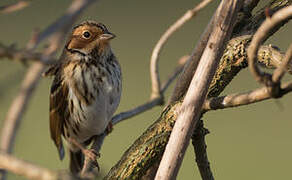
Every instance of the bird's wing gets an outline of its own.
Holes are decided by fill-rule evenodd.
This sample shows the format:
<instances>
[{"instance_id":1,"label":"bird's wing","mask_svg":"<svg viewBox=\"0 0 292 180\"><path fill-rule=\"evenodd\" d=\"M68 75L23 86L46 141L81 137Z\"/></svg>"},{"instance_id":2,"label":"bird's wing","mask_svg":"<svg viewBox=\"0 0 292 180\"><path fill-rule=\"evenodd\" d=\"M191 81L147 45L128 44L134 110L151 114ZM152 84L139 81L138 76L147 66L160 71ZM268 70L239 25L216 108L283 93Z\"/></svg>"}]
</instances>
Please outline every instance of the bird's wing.
<instances>
[{"instance_id":1,"label":"bird's wing","mask_svg":"<svg viewBox=\"0 0 292 180\"><path fill-rule=\"evenodd\" d=\"M50 100L50 129L51 137L58 149L60 159L62 160L64 156L64 149L61 136L63 132L63 125L68 112L66 112L66 111L68 104L67 98L68 94L68 86L62 81L61 77L62 76L57 73L54 79L53 83L51 87Z\"/></svg>"}]
</instances>

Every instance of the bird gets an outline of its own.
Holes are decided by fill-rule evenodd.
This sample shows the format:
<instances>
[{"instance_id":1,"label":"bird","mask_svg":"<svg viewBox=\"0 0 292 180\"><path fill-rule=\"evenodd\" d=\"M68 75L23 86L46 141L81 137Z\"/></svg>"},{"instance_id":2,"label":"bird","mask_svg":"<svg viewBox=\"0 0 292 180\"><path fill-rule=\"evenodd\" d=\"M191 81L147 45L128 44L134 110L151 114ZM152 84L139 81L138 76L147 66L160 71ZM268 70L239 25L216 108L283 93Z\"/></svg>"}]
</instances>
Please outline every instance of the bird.
<instances>
[{"instance_id":1,"label":"bird","mask_svg":"<svg viewBox=\"0 0 292 180\"><path fill-rule=\"evenodd\" d=\"M75 26L69 35L61 56L58 61L45 72L43 76L54 76L50 92L50 112L49 117L50 123L50 135L58 150L60 160L64 158L65 152L62 138L67 142L70 155L69 168L72 174L77 174L81 172L85 156L88 156L95 160L98 154L95 150L86 148L93 140L97 136L107 131L110 132L112 127L111 119L120 102L122 87L122 77L120 65L110 45L110 41L117 36L110 32L104 24L91 20L87 20Z\"/></svg>"}]
</instances>

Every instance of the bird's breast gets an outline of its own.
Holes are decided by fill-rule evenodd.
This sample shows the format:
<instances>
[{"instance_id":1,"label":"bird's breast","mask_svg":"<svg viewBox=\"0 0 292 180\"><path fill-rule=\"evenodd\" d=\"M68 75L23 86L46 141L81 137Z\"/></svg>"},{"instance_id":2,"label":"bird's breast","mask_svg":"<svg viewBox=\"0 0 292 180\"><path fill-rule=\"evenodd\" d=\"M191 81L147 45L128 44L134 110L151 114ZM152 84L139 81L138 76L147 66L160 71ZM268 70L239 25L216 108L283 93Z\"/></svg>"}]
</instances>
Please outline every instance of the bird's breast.
<instances>
[{"instance_id":1,"label":"bird's breast","mask_svg":"<svg viewBox=\"0 0 292 180\"><path fill-rule=\"evenodd\" d=\"M80 142L84 141L94 135L97 135L103 133L117 108L120 101L121 91L121 72L119 64L76 64L68 65L64 70L65 77L63 78L69 87L68 100L68 109L70 112L70 121L74 124L73 127L77 125L81 128L72 131L71 134Z\"/></svg>"}]
</instances>

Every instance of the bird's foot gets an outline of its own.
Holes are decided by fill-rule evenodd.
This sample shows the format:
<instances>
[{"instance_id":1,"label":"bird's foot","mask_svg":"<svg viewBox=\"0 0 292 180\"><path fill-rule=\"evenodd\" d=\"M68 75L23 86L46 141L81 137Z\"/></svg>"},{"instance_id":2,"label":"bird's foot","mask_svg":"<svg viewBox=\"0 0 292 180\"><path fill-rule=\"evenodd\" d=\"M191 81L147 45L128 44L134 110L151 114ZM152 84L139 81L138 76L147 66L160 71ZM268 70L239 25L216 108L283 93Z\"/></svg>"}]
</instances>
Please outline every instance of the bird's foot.
<instances>
[{"instance_id":1,"label":"bird's foot","mask_svg":"<svg viewBox=\"0 0 292 180\"><path fill-rule=\"evenodd\" d=\"M94 166L98 168L99 171L99 168L100 170L99 165L97 161L97 157L98 158L100 157L100 153L99 153L93 149L83 149L82 152L83 153L85 157L85 161L91 161L91 162Z\"/></svg>"},{"instance_id":2,"label":"bird's foot","mask_svg":"<svg viewBox=\"0 0 292 180\"><path fill-rule=\"evenodd\" d=\"M85 157L85 161L89 161L90 162L99 169L99 166L96 159L100 157L100 153L99 153L93 149L88 149L86 148L81 144L74 139L72 138L70 138L69 141L74 145L80 149ZM87 163L89 162L84 162Z\"/></svg>"},{"instance_id":3,"label":"bird's foot","mask_svg":"<svg viewBox=\"0 0 292 180\"><path fill-rule=\"evenodd\" d=\"M96 177L100 171L100 168L98 163L96 159L100 157L100 154L93 149L87 149L82 151L83 155L84 153L85 158L83 167L81 173L81 177L83 178L94 179L94 177Z\"/></svg>"}]
</instances>

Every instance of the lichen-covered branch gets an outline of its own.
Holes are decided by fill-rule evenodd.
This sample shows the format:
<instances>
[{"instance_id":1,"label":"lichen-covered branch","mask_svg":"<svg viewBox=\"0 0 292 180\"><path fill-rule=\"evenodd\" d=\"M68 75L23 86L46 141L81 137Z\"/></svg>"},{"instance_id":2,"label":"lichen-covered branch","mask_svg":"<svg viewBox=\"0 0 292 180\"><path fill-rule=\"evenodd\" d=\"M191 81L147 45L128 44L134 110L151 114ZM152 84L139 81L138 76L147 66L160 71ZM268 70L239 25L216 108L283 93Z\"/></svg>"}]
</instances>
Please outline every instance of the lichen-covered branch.
<instances>
[{"instance_id":1,"label":"lichen-covered branch","mask_svg":"<svg viewBox=\"0 0 292 180\"><path fill-rule=\"evenodd\" d=\"M282 24L282 22L286 22L292 18L292 6L289 6L282 9L277 12L271 17L267 17L267 18L259 28L253 37L249 47L248 50L248 57L249 68L251 72L251 73L258 82L263 84L267 86L272 83L269 74L267 74L261 71L257 65L257 63L256 58L259 47L264 41L268 36L273 29L279 24Z\"/></svg>"},{"instance_id":2,"label":"lichen-covered branch","mask_svg":"<svg viewBox=\"0 0 292 180\"><path fill-rule=\"evenodd\" d=\"M249 92L243 93L233 94L225 96L211 98L205 101L205 103L203 109L204 112L212 110L222 109L246 105L273 98L271 94L269 92L269 88L265 87L263 87ZM284 83L281 87L281 91L280 91L278 96L281 97L288 93L292 91L292 82L287 82L289 83Z\"/></svg>"}]
</instances>

